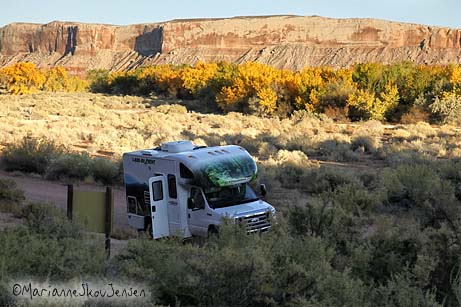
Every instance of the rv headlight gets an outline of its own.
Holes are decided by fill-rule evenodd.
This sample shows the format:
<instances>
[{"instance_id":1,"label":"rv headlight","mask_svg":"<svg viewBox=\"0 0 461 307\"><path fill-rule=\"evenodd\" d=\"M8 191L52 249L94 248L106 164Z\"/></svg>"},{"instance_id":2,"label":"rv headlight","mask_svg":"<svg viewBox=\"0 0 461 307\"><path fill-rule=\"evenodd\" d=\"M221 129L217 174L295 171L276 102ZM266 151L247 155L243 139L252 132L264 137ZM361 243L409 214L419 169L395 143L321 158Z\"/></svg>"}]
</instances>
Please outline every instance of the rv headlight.
<instances>
[{"instance_id":1,"label":"rv headlight","mask_svg":"<svg viewBox=\"0 0 461 307\"><path fill-rule=\"evenodd\" d=\"M243 224L243 218L241 217L237 217L239 218L235 218L235 223L241 225Z\"/></svg>"}]
</instances>

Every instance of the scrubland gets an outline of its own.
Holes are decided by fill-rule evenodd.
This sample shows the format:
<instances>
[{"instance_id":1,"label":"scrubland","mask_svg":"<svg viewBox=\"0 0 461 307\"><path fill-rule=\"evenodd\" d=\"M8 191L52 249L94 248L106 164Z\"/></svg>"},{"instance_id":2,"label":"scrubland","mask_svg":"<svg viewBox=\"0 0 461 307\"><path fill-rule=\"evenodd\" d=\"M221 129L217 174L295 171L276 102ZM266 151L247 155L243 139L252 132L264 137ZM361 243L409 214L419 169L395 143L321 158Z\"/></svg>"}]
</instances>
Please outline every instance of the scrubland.
<instances>
[{"instance_id":1,"label":"scrubland","mask_svg":"<svg viewBox=\"0 0 461 307\"><path fill-rule=\"evenodd\" d=\"M89 180L121 185L119 163L122 152L145 148L152 148L166 141L186 139L200 145L238 144L246 148L257 160L259 171L257 183L266 183L269 191L266 199L279 210L277 226L266 236L248 236L232 225L223 226L220 236L200 246L175 240L152 241L145 238L133 239L121 254L107 262L94 248L94 242L45 205L13 207L23 201L23 194L10 182L0 182L0 208L24 217L26 223L21 227L0 232L0 245L9 247L0 250L0 292L5 293L7 280L24 276L57 280L89 275L110 278L118 276L146 284L152 294L152 304L177 306L458 306L461 302L460 266L461 262L461 131L457 126L423 124L384 124L378 121L339 123L326 116L306 111L294 111L290 118L264 117L231 112L224 115L211 112L196 100L185 101L152 96L120 96L84 93L39 93L21 96L0 95L0 143L2 147L3 167L18 171L39 173L49 179ZM27 266L18 266L14 259L23 257ZM34 257L51 250L51 258ZM0 295L0 302L9 302L11 296ZM71 266L61 265L61 256L68 260Z\"/></svg>"}]
</instances>

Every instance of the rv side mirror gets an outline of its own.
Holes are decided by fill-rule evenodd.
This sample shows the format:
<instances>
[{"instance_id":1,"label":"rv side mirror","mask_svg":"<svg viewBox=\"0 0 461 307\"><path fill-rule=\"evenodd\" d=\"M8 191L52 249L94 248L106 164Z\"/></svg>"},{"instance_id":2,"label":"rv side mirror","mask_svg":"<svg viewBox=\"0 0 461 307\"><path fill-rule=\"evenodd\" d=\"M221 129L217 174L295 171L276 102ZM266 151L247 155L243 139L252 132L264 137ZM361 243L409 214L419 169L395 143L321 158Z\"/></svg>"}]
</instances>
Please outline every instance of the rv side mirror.
<instances>
[{"instance_id":1,"label":"rv side mirror","mask_svg":"<svg viewBox=\"0 0 461 307\"><path fill-rule=\"evenodd\" d=\"M187 202L188 206L188 209L194 209L195 207L195 202L193 198L189 197Z\"/></svg>"},{"instance_id":2,"label":"rv side mirror","mask_svg":"<svg viewBox=\"0 0 461 307\"><path fill-rule=\"evenodd\" d=\"M262 197L265 197L267 193L266 185L264 184L260 184L260 192Z\"/></svg>"}]
</instances>

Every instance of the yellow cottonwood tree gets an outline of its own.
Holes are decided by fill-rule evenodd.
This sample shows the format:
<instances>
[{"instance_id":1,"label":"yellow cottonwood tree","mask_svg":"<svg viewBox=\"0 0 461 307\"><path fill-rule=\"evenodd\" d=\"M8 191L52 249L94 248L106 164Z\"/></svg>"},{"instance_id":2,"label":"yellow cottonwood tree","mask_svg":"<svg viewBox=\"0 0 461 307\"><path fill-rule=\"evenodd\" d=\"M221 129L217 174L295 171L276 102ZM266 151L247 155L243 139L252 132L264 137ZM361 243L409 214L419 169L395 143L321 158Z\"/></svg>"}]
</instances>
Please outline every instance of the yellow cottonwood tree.
<instances>
[{"instance_id":1,"label":"yellow cottonwood tree","mask_svg":"<svg viewBox=\"0 0 461 307\"><path fill-rule=\"evenodd\" d=\"M257 92L257 96L259 99L259 103L258 108L262 114L272 115L275 113L277 106L277 93L271 88L267 87L265 88L259 89Z\"/></svg>"},{"instance_id":2,"label":"yellow cottonwood tree","mask_svg":"<svg viewBox=\"0 0 461 307\"><path fill-rule=\"evenodd\" d=\"M5 85L8 91L12 94L26 94L38 92L42 87L46 79L44 74L39 70L36 67L33 63L20 62L7 67L1 69L1 73L4 77Z\"/></svg>"},{"instance_id":3,"label":"yellow cottonwood tree","mask_svg":"<svg viewBox=\"0 0 461 307\"><path fill-rule=\"evenodd\" d=\"M45 81L43 85L43 90L48 91L56 92L59 91L68 91L69 89L69 79L66 70L62 67L54 67L46 72L45 75Z\"/></svg>"},{"instance_id":4,"label":"yellow cottonwood tree","mask_svg":"<svg viewBox=\"0 0 461 307\"><path fill-rule=\"evenodd\" d=\"M208 85L210 80L216 73L218 66L216 63L206 64L202 62L198 62L194 67L187 67L183 69L179 72L180 79L182 80L182 84L185 89L188 90L191 95L195 97L199 94L200 91Z\"/></svg>"},{"instance_id":5,"label":"yellow cottonwood tree","mask_svg":"<svg viewBox=\"0 0 461 307\"><path fill-rule=\"evenodd\" d=\"M387 84L384 92L380 93L379 98L375 96L375 94L370 92L366 90L357 90L355 93L351 94L347 102L349 107L352 107L352 116L362 119L369 119L384 120L386 113L390 111L397 106L399 101L399 97L398 90L396 86L391 84Z\"/></svg>"},{"instance_id":6,"label":"yellow cottonwood tree","mask_svg":"<svg viewBox=\"0 0 461 307\"><path fill-rule=\"evenodd\" d=\"M178 69L168 64L160 65L143 68L137 76L138 80L153 87L152 91L153 90L160 92L166 93L170 93L172 95L176 95L179 90L183 86L181 78L180 78Z\"/></svg>"},{"instance_id":7,"label":"yellow cottonwood tree","mask_svg":"<svg viewBox=\"0 0 461 307\"><path fill-rule=\"evenodd\" d=\"M461 67L460 65L456 65L456 66L451 67L450 76L450 82L453 87L454 91L455 91L459 94L461 94Z\"/></svg>"}]
</instances>

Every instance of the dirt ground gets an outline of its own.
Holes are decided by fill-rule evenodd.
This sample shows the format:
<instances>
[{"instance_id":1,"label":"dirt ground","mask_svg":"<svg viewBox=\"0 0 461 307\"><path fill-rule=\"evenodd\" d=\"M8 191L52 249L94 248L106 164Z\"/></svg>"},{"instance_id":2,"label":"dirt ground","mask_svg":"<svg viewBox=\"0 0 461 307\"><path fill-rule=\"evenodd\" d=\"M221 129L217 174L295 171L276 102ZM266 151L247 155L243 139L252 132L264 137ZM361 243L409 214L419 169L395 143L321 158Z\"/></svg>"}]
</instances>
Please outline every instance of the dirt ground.
<instances>
[{"instance_id":1,"label":"dirt ground","mask_svg":"<svg viewBox=\"0 0 461 307\"><path fill-rule=\"evenodd\" d=\"M43 202L53 204L66 212L67 207L67 185L64 183L45 180L41 178L28 176L20 174L8 173L0 170L0 178L5 179L9 179L15 181L19 189L24 190L27 202ZM125 189L120 187L118 188L113 188L114 196L114 203L115 213L114 211L115 222L114 226L117 228L123 228L128 227L125 199ZM98 185L78 184L74 184L74 190L105 191L105 186Z\"/></svg>"},{"instance_id":2,"label":"dirt ground","mask_svg":"<svg viewBox=\"0 0 461 307\"><path fill-rule=\"evenodd\" d=\"M8 173L0 170L0 179L9 179L15 181L19 189L23 190L26 197L26 201L31 202L43 202L53 204L64 211L67 209L67 185L59 182L48 181L41 178L32 177L20 174ZM113 188L114 196L114 206L115 210L114 214L115 220L114 229L118 231L121 230L124 232L133 233L133 230L129 228L127 220L125 200L125 192L124 188ZM0 231L4 229L22 224L23 220L16 218L10 213L0 213ZM118 240L111 238L111 256L117 255L123 248L127 244L128 240ZM106 187L98 185L76 184L73 189L97 191L104 191Z\"/></svg>"}]
</instances>

